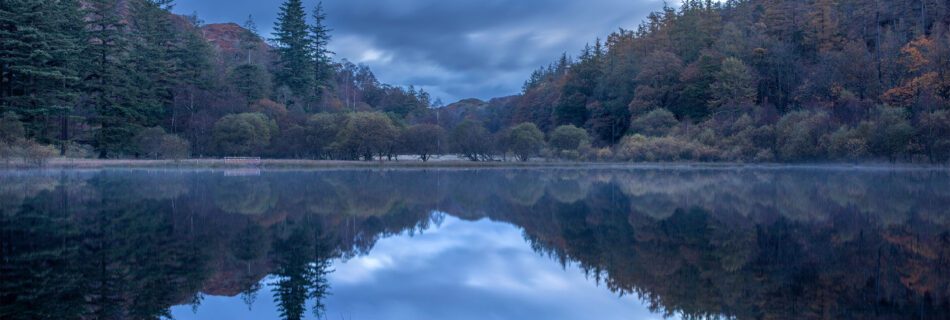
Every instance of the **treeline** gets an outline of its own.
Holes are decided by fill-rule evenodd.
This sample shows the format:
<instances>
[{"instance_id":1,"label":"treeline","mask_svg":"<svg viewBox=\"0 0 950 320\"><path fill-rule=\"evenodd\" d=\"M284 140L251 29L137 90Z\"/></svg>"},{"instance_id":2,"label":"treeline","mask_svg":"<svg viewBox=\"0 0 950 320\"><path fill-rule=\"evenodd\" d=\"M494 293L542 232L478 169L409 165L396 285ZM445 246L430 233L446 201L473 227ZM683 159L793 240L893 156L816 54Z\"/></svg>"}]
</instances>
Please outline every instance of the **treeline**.
<instances>
[{"instance_id":1,"label":"treeline","mask_svg":"<svg viewBox=\"0 0 950 320\"><path fill-rule=\"evenodd\" d=\"M839 0L835 1L749 0L712 1L686 0L677 8L666 8L650 15L637 30L620 30L586 48L576 60L566 56L534 73L524 86L524 92L506 115L512 123L531 122L547 132L559 125L570 124L587 129L599 149L592 155L624 160L707 160L774 161L856 160L947 161L950 157L950 12L946 1L924 0Z\"/></svg>"},{"instance_id":2,"label":"treeline","mask_svg":"<svg viewBox=\"0 0 950 320\"><path fill-rule=\"evenodd\" d=\"M232 24L203 25L196 16L184 17L170 14L171 0L52 0L13 0L0 3L0 112L3 116L0 156L40 159L56 153L71 157L128 158L230 156L337 159L395 158L399 154L455 154L474 160L544 156L586 160L625 161L847 161L870 160L947 162L950 158L950 10L944 0L821 0L805 2L788 0L685 1L677 8L666 8L650 15L636 30L620 30L584 49L576 59L566 55L531 75L521 95L484 102L465 100L439 109L426 91L381 84L366 66L334 60L327 47L331 36L320 4L308 12L301 0L285 0L270 41L261 40L250 17L243 27Z\"/></svg>"},{"instance_id":3,"label":"treeline","mask_svg":"<svg viewBox=\"0 0 950 320\"><path fill-rule=\"evenodd\" d=\"M402 123L419 123L430 117L430 95L424 91L381 84L366 66L334 60L327 47L331 35L324 24L325 15L319 3L308 12L300 0L284 1L271 39L265 41L258 34L250 16L243 28L234 24L206 25L196 16L172 15L173 0L16 0L0 2L0 136L0 157L47 157L58 154L70 157L134 158L243 155L290 157L307 152L287 148L298 143L293 140L314 114L354 112L378 112ZM236 141L234 129L244 134L267 132L244 141ZM257 113L267 119L253 119L243 113Z\"/></svg>"}]
</instances>

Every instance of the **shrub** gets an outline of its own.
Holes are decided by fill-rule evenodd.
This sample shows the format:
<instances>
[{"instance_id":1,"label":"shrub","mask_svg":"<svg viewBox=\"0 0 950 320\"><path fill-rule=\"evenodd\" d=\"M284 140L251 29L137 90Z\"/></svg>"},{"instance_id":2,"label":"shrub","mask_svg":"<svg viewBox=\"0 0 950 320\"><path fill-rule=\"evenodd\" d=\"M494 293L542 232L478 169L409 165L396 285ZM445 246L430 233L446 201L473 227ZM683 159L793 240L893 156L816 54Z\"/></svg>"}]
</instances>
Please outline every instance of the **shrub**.
<instances>
[{"instance_id":1,"label":"shrub","mask_svg":"<svg viewBox=\"0 0 950 320\"><path fill-rule=\"evenodd\" d=\"M391 119L384 114L380 113L359 112L350 114L338 138L339 146L345 153L368 160L372 160L374 155L382 157L390 153L397 140L398 132Z\"/></svg>"},{"instance_id":2,"label":"shrub","mask_svg":"<svg viewBox=\"0 0 950 320\"><path fill-rule=\"evenodd\" d=\"M761 151L772 147L774 139L774 131L771 126L755 127L750 122L743 128L734 125L736 132L731 136L722 140L717 144L723 148L728 148L728 151L723 154L723 158L732 160L751 161L755 161ZM744 116L737 121L738 124L744 119L752 120Z\"/></svg>"},{"instance_id":3,"label":"shrub","mask_svg":"<svg viewBox=\"0 0 950 320\"><path fill-rule=\"evenodd\" d=\"M597 149L592 149L593 155L593 159L601 161L606 161L610 160L614 158L614 152L609 148L601 148Z\"/></svg>"},{"instance_id":4,"label":"shrub","mask_svg":"<svg viewBox=\"0 0 950 320\"><path fill-rule=\"evenodd\" d=\"M572 125L558 126L550 135L549 144L555 152L560 153L571 151L578 151L581 146L590 142L590 138L586 130Z\"/></svg>"},{"instance_id":5,"label":"shrub","mask_svg":"<svg viewBox=\"0 0 950 320\"><path fill-rule=\"evenodd\" d=\"M272 136L277 133L277 127L276 123L260 113L241 113L243 114L229 115L218 120L215 124L212 133L213 139L219 152L223 155L260 155L267 146L269 146Z\"/></svg>"},{"instance_id":6,"label":"shrub","mask_svg":"<svg viewBox=\"0 0 950 320\"><path fill-rule=\"evenodd\" d=\"M865 158L869 155L868 151L867 134L867 125L862 128L849 128L846 126L840 128L828 136L825 143L829 156L836 159L851 160L857 160Z\"/></svg>"},{"instance_id":7,"label":"shrub","mask_svg":"<svg viewBox=\"0 0 950 320\"><path fill-rule=\"evenodd\" d=\"M47 145L43 145L30 141L28 141L23 147L21 157L29 164L40 167L45 166L49 159L55 156L57 152L53 147Z\"/></svg>"},{"instance_id":8,"label":"shrub","mask_svg":"<svg viewBox=\"0 0 950 320\"><path fill-rule=\"evenodd\" d=\"M620 143L616 155L618 159L626 161L681 161L688 160L707 161L714 160L719 158L718 152L714 149L697 143L680 139L673 137L647 137L639 135L625 137Z\"/></svg>"},{"instance_id":9,"label":"shrub","mask_svg":"<svg viewBox=\"0 0 950 320\"><path fill-rule=\"evenodd\" d=\"M493 144L491 135L488 132L481 124L466 119L453 130L450 137L454 150L461 156L467 158L472 161L476 161L490 159L492 155Z\"/></svg>"},{"instance_id":10,"label":"shrub","mask_svg":"<svg viewBox=\"0 0 950 320\"><path fill-rule=\"evenodd\" d=\"M944 110L940 110L934 112L926 113L920 116L920 127L919 132L924 149L931 161L940 162L945 162L950 160L950 111Z\"/></svg>"},{"instance_id":11,"label":"shrub","mask_svg":"<svg viewBox=\"0 0 950 320\"><path fill-rule=\"evenodd\" d=\"M679 123L672 112L662 108L653 110L646 114L635 118L631 121L630 132L647 136L663 136L668 134Z\"/></svg>"},{"instance_id":12,"label":"shrub","mask_svg":"<svg viewBox=\"0 0 950 320\"><path fill-rule=\"evenodd\" d=\"M162 139L159 150L160 150L160 157L164 159L179 159L188 158L190 155L190 143L186 140L175 135L165 135Z\"/></svg>"},{"instance_id":13,"label":"shrub","mask_svg":"<svg viewBox=\"0 0 950 320\"><path fill-rule=\"evenodd\" d=\"M5 112L0 118L0 142L5 142L8 146L17 143L17 141L25 138L25 132L24 127L18 116L12 112Z\"/></svg>"},{"instance_id":14,"label":"shrub","mask_svg":"<svg viewBox=\"0 0 950 320\"><path fill-rule=\"evenodd\" d=\"M532 157L538 155L544 146L544 135L534 123L523 123L512 128L510 132L509 141L510 150L515 154L520 161L527 161Z\"/></svg>"},{"instance_id":15,"label":"shrub","mask_svg":"<svg viewBox=\"0 0 950 320\"><path fill-rule=\"evenodd\" d=\"M308 119L305 125L305 135L304 140L306 153L321 158L328 158L333 151L333 146L342 129L345 124L346 120L345 116L334 114L321 113L312 116Z\"/></svg>"},{"instance_id":16,"label":"shrub","mask_svg":"<svg viewBox=\"0 0 950 320\"><path fill-rule=\"evenodd\" d=\"M406 151L416 154L424 162L428 161L434 154L441 153L441 149L445 136L445 130L437 125L427 124L413 125L404 131L402 138L402 142Z\"/></svg>"},{"instance_id":17,"label":"shrub","mask_svg":"<svg viewBox=\"0 0 950 320\"><path fill-rule=\"evenodd\" d=\"M821 138L831 130L831 120L828 114L824 112L798 111L784 115L778 123L776 127L776 141L779 157L784 160L793 161L809 160L819 158L824 155L820 143Z\"/></svg>"},{"instance_id":18,"label":"shrub","mask_svg":"<svg viewBox=\"0 0 950 320\"><path fill-rule=\"evenodd\" d=\"M65 152L65 157L70 158L93 158L97 155L94 148L90 145L80 144L73 142L71 142L66 145Z\"/></svg>"},{"instance_id":19,"label":"shrub","mask_svg":"<svg viewBox=\"0 0 950 320\"><path fill-rule=\"evenodd\" d=\"M179 159L188 157L190 154L190 143L176 135L168 134L160 127L155 127L151 128L147 128L138 133L135 138L136 143L141 156L154 159Z\"/></svg>"},{"instance_id":20,"label":"shrub","mask_svg":"<svg viewBox=\"0 0 950 320\"><path fill-rule=\"evenodd\" d=\"M14 157L15 152L13 146L3 141L0 141L0 159L4 160L5 164L9 164L10 160Z\"/></svg>"},{"instance_id":21,"label":"shrub","mask_svg":"<svg viewBox=\"0 0 950 320\"><path fill-rule=\"evenodd\" d=\"M878 156L886 157L892 161L903 155L906 155L911 149L911 144L914 133L914 129L907 118L907 114L905 110L900 108L880 107L874 110L871 120L861 123L870 127L868 139L868 148L871 153Z\"/></svg>"}]
</instances>

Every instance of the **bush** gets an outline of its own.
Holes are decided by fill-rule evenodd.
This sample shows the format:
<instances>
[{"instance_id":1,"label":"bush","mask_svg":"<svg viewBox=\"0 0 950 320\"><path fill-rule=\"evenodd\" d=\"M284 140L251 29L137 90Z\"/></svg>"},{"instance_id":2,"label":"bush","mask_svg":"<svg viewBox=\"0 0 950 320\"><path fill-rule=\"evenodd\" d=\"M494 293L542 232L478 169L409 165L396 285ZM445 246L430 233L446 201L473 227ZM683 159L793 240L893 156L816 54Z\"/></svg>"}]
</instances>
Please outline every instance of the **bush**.
<instances>
[{"instance_id":1,"label":"bush","mask_svg":"<svg viewBox=\"0 0 950 320\"><path fill-rule=\"evenodd\" d=\"M14 157L15 153L13 146L3 141L0 141L0 159L4 160L5 164L9 164L10 160Z\"/></svg>"},{"instance_id":2,"label":"bush","mask_svg":"<svg viewBox=\"0 0 950 320\"><path fill-rule=\"evenodd\" d=\"M188 158L190 155L190 142L175 135L167 135L162 138L160 146L160 157L164 159L179 159Z\"/></svg>"},{"instance_id":3,"label":"bush","mask_svg":"<svg viewBox=\"0 0 950 320\"><path fill-rule=\"evenodd\" d=\"M591 149L592 153L591 158L595 160L601 161L605 161L612 160L614 157L614 152L609 148L600 148L598 149Z\"/></svg>"},{"instance_id":4,"label":"bush","mask_svg":"<svg viewBox=\"0 0 950 320\"><path fill-rule=\"evenodd\" d=\"M453 129L450 138L454 149L461 157L465 157L472 161L487 160L491 159L493 155L493 146L492 137L486 129L479 123L468 120L466 120Z\"/></svg>"},{"instance_id":5,"label":"bush","mask_svg":"<svg viewBox=\"0 0 950 320\"><path fill-rule=\"evenodd\" d=\"M153 159L181 159L190 156L190 143L176 135L168 134L160 127L154 127L152 128L147 128L138 133L135 138L136 143L141 156Z\"/></svg>"},{"instance_id":6,"label":"bush","mask_svg":"<svg viewBox=\"0 0 950 320\"><path fill-rule=\"evenodd\" d=\"M572 125L558 126L550 135L549 142L550 147L557 153L569 152L572 151L577 152L581 146L590 142L590 138L586 130Z\"/></svg>"},{"instance_id":7,"label":"bush","mask_svg":"<svg viewBox=\"0 0 950 320\"><path fill-rule=\"evenodd\" d=\"M213 139L220 154L225 155L260 155L270 143L272 136L277 133L277 127L276 123L260 113L243 113L235 115L229 115L222 118L215 123L212 133Z\"/></svg>"},{"instance_id":8,"label":"bush","mask_svg":"<svg viewBox=\"0 0 950 320\"><path fill-rule=\"evenodd\" d=\"M688 160L699 161L708 161L715 160L719 158L718 152L714 149L694 142L682 140L674 137L646 137L640 134L626 137L618 145L616 156L619 160L628 161L647 161L651 162L662 161L684 161Z\"/></svg>"},{"instance_id":9,"label":"bush","mask_svg":"<svg viewBox=\"0 0 950 320\"><path fill-rule=\"evenodd\" d=\"M742 127L738 126L732 126L735 128L733 135L721 140L717 144L722 149L728 149L722 156L726 159L744 161L757 161L759 154L762 150L770 149L774 143L774 131L771 126L755 127L750 121ZM744 116L735 123L744 123L743 119L752 120Z\"/></svg>"},{"instance_id":10,"label":"bush","mask_svg":"<svg viewBox=\"0 0 950 320\"><path fill-rule=\"evenodd\" d=\"M441 148L445 137L445 130L438 125L426 124L421 124L409 127L403 134L402 139L403 146L406 151L418 155L423 162L427 161L434 155L442 152Z\"/></svg>"},{"instance_id":11,"label":"bush","mask_svg":"<svg viewBox=\"0 0 950 320\"><path fill-rule=\"evenodd\" d=\"M934 112L926 113L920 116L920 127L919 132L924 149L931 161L938 162L945 162L950 160L950 111L944 110L940 110Z\"/></svg>"},{"instance_id":12,"label":"bush","mask_svg":"<svg viewBox=\"0 0 950 320\"><path fill-rule=\"evenodd\" d=\"M380 157L392 154L393 148L397 143L398 132L391 119L383 113L376 113L360 112L350 114L338 138L339 146L344 152L352 156L361 157L367 160L372 160L375 155Z\"/></svg>"},{"instance_id":13,"label":"bush","mask_svg":"<svg viewBox=\"0 0 950 320\"><path fill-rule=\"evenodd\" d=\"M521 161L527 161L532 157L538 155L544 146L544 135L534 123L523 123L512 128L508 139L510 149L517 157Z\"/></svg>"},{"instance_id":14,"label":"bush","mask_svg":"<svg viewBox=\"0 0 950 320\"><path fill-rule=\"evenodd\" d=\"M869 127L865 126L853 129L846 126L840 128L828 136L825 143L829 156L834 159L851 160L857 160L865 158L869 155L868 150L867 135L866 131Z\"/></svg>"},{"instance_id":15,"label":"bush","mask_svg":"<svg viewBox=\"0 0 950 320\"><path fill-rule=\"evenodd\" d=\"M632 119L630 127L630 132L647 136L663 136L668 134L672 129L676 127L679 123L672 112L662 108L653 110L646 114Z\"/></svg>"},{"instance_id":16,"label":"bush","mask_svg":"<svg viewBox=\"0 0 950 320\"><path fill-rule=\"evenodd\" d=\"M0 118L0 142L4 142L8 145L12 145L25 138L25 132L23 124L19 121L19 117L13 112L5 112Z\"/></svg>"},{"instance_id":17,"label":"bush","mask_svg":"<svg viewBox=\"0 0 950 320\"><path fill-rule=\"evenodd\" d=\"M83 144L79 144L74 142L71 142L66 145L65 152L65 157L70 158L96 158L97 154L92 146Z\"/></svg>"},{"instance_id":18,"label":"bush","mask_svg":"<svg viewBox=\"0 0 950 320\"><path fill-rule=\"evenodd\" d=\"M52 147L47 145L43 145L30 141L23 146L22 157L28 164L41 167L46 165L49 159L55 156L58 152Z\"/></svg>"},{"instance_id":19,"label":"bush","mask_svg":"<svg viewBox=\"0 0 950 320\"><path fill-rule=\"evenodd\" d=\"M871 121L867 121L861 124L870 127L868 131L869 135L867 141L869 151L873 154L878 156L885 157L893 161L899 157L905 155L911 151L914 133L914 129L908 120L906 111L900 108L880 107L874 110Z\"/></svg>"},{"instance_id":20,"label":"bush","mask_svg":"<svg viewBox=\"0 0 950 320\"><path fill-rule=\"evenodd\" d=\"M828 133L832 128L830 116L824 112L798 111L784 115L778 123L776 127L776 142L779 156L782 160L795 161L811 160L823 157L824 153L820 143L823 136Z\"/></svg>"},{"instance_id":21,"label":"bush","mask_svg":"<svg viewBox=\"0 0 950 320\"><path fill-rule=\"evenodd\" d=\"M346 119L344 115L322 113L311 116L305 124L305 135L304 140L306 153L319 159L330 158L334 150L334 145L342 130L346 123Z\"/></svg>"}]
</instances>

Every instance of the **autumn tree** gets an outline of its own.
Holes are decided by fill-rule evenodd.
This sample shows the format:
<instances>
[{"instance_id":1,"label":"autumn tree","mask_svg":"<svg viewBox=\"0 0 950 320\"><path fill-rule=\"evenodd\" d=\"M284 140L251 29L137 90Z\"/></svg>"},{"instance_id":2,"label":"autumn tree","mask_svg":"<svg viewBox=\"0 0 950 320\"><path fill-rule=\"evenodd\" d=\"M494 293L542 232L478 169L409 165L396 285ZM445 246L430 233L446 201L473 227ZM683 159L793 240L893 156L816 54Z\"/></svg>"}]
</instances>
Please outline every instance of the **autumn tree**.
<instances>
[{"instance_id":1,"label":"autumn tree","mask_svg":"<svg viewBox=\"0 0 950 320\"><path fill-rule=\"evenodd\" d=\"M630 104L631 114L635 115L644 114L654 109L662 108L668 109L674 106L677 101L677 94L680 90L679 86L680 75L683 71L683 62L679 57L669 52L655 51L643 61L643 65L636 78L638 84L634 98Z\"/></svg>"}]
</instances>

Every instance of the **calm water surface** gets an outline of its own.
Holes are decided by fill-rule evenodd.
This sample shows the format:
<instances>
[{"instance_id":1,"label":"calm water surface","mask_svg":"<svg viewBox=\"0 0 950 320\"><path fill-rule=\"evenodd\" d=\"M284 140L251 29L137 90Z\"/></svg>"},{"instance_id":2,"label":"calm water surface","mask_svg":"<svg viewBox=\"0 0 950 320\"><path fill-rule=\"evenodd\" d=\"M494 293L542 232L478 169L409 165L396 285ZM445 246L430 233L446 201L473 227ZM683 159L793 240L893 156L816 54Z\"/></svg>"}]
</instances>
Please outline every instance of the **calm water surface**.
<instances>
[{"instance_id":1,"label":"calm water surface","mask_svg":"<svg viewBox=\"0 0 950 320\"><path fill-rule=\"evenodd\" d=\"M736 318L741 319L950 319L950 175L946 171L817 169L653 169L631 169L236 171L116 170L0 171L0 319L574 319Z\"/></svg>"}]
</instances>

